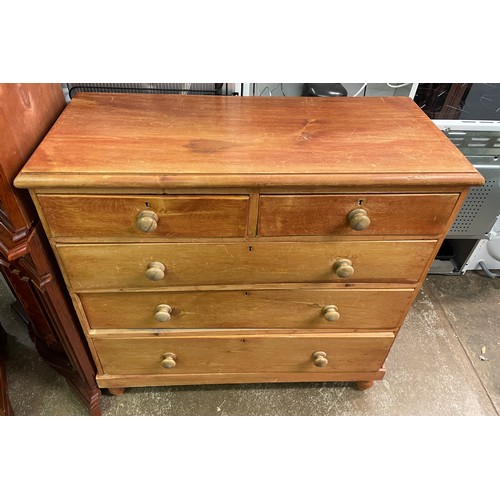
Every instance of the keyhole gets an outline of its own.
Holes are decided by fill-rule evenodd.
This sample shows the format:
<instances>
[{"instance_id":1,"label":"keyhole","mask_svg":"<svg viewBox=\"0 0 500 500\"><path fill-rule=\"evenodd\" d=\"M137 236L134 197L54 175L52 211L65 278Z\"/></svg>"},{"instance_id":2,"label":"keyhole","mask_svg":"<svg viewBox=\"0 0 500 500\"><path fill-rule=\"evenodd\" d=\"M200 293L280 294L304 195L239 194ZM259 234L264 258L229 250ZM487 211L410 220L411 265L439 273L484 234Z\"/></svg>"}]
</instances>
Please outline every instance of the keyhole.
<instances>
[{"instance_id":1,"label":"keyhole","mask_svg":"<svg viewBox=\"0 0 500 500\"><path fill-rule=\"evenodd\" d=\"M148 207L150 206L148 201L146 201L145 204L146 208L150 208Z\"/></svg>"},{"instance_id":2,"label":"keyhole","mask_svg":"<svg viewBox=\"0 0 500 500\"><path fill-rule=\"evenodd\" d=\"M360 206L364 204L365 200L361 199L359 200L358 201L358 205L360 205Z\"/></svg>"}]
</instances>

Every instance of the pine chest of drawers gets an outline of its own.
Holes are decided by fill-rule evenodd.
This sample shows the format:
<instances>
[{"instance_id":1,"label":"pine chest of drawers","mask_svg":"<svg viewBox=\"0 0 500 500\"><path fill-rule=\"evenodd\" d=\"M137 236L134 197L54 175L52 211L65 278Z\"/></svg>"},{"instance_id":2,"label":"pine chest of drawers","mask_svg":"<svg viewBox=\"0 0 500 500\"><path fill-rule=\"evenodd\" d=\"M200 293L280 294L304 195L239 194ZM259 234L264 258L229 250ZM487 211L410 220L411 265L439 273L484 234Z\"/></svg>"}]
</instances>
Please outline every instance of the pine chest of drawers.
<instances>
[{"instance_id":1,"label":"pine chest of drawers","mask_svg":"<svg viewBox=\"0 0 500 500\"><path fill-rule=\"evenodd\" d=\"M482 177L409 98L261 98L166 95L80 94L73 99L15 181L19 188L29 188L56 256L98 368L98 384L116 393L129 386L256 382L351 381L365 389L384 376L384 362L431 263L470 186L483 183Z\"/></svg>"}]
</instances>

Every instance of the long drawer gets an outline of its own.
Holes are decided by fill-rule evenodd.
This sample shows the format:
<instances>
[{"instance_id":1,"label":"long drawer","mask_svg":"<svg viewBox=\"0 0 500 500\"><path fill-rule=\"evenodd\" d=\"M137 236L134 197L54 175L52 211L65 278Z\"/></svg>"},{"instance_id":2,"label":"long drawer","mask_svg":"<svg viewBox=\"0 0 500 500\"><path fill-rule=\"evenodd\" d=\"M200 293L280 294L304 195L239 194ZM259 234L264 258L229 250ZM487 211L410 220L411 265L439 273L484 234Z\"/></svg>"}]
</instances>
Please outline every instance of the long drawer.
<instances>
[{"instance_id":1,"label":"long drawer","mask_svg":"<svg viewBox=\"0 0 500 500\"><path fill-rule=\"evenodd\" d=\"M56 195L40 194L38 198L52 237L77 237L83 240L90 237L97 238L115 238L150 239L170 237L242 237L246 235L247 222L248 196L239 195L227 196L218 195L208 196L187 196L182 195L162 196L136 196Z\"/></svg>"},{"instance_id":2,"label":"long drawer","mask_svg":"<svg viewBox=\"0 0 500 500\"><path fill-rule=\"evenodd\" d=\"M245 244L239 243L214 243L114 244L58 245L59 254L73 290L111 289L116 288L153 288L175 286L260 283L345 282L387 282L414 283L418 281L435 248L436 240L420 241L292 242L274 242Z\"/></svg>"},{"instance_id":3,"label":"long drawer","mask_svg":"<svg viewBox=\"0 0 500 500\"><path fill-rule=\"evenodd\" d=\"M79 295L91 329L210 328L275 328L364 329L393 330L399 326L413 296L413 289L303 289L220 290L174 291L95 293L83 293Z\"/></svg>"},{"instance_id":4,"label":"long drawer","mask_svg":"<svg viewBox=\"0 0 500 500\"><path fill-rule=\"evenodd\" d=\"M273 334L248 336L241 335L214 337L129 338L117 339L109 339L94 336L93 341L105 375L125 375L217 373L300 372L313 373L318 372L371 372L381 368L387 356L394 339L393 333L383 332L381 333L369 333L325 334L314 336L297 334L289 335L277 335Z\"/></svg>"},{"instance_id":5,"label":"long drawer","mask_svg":"<svg viewBox=\"0 0 500 500\"><path fill-rule=\"evenodd\" d=\"M258 233L261 236L291 236L296 235L311 236L315 235L352 236L358 234L379 236L386 235L409 235L436 236L441 235L444 231L458 198L458 194L375 194L359 195L264 195L260 197ZM362 222L366 224L369 218L369 225L363 230L353 230L348 216L356 210L365 210Z\"/></svg>"}]
</instances>

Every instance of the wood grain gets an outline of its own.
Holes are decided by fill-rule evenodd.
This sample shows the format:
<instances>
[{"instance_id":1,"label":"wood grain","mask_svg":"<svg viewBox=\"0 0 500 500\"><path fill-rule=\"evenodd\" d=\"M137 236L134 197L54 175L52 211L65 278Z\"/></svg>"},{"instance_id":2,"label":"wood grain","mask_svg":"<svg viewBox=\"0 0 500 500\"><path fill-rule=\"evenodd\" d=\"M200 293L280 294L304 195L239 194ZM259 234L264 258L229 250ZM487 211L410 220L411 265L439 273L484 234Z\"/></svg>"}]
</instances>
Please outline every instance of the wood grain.
<instances>
[{"instance_id":1,"label":"wood grain","mask_svg":"<svg viewBox=\"0 0 500 500\"><path fill-rule=\"evenodd\" d=\"M342 382L351 381L355 382L361 379L380 380L384 378L386 371L384 367L379 370L371 372L327 372L320 370L314 373L308 372L241 373L237 372L229 373L179 374L170 372L166 374L152 375L98 375L96 379L100 388L119 387L172 386L206 384L231 384L254 383L280 383L313 382Z\"/></svg>"},{"instance_id":2,"label":"wood grain","mask_svg":"<svg viewBox=\"0 0 500 500\"><path fill-rule=\"evenodd\" d=\"M263 236L320 235L411 235L434 236L441 235L446 227L451 213L458 199L458 194L446 194L415 194L381 195L377 194L367 195L264 195L260 198L258 235ZM358 208L363 208L368 214L372 224L364 231L355 231L349 226L348 213Z\"/></svg>"},{"instance_id":3,"label":"wood grain","mask_svg":"<svg viewBox=\"0 0 500 500\"><path fill-rule=\"evenodd\" d=\"M95 380L95 367L79 324L76 320L66 289L43 231L36 217L36 211L27 192L16 189L13 185L14 178L44 137L66 104L60 84L0 84L0 271L9 286L26 321L30 337L42 359L65 378L71 388L93 415L100 414L100 392Z\"/></svg>"},{"instance_id":4,"label":"wood grain","mask_svg":"<svg viewBox=\"0 0 500 500\"><path fill-rule=\"evenodd\" d=\"M87 196L39 195L38 199L44 214L45 220L53 237L66 236L77 236L83 238L87 235L106 237L120 236L129 238L152 239L163 237L185 236L200 237L240 237L246 235L248 196ZM141 232L136 225L137 215L146 209L156 213L159 219L157 229L150 233Z\"/></svg>"},{"instance_id":5,"label":"wood grain","mask_svg":"<svg viewBox=\"0 0 500 500\"><path fill-rule=\"evenodd\" d=\"M353 334L328 334L315 336L303 335L272 335L247 337L243 335L219 338L195 337L174 337L166 339L142 339L127 338L111 340L97 338L93 340L106 375L150 375L167 373L192 374L215 373L259 373L302 372L315 373L321 370L330 373L350 371L352 372L375 371L382 367L394 339L393 333L375 333ZM329 362L327 366L319 368L314 365L312 354L317 351L324 351L327 355ZM176 353L176 367L167 370L161 366L164 352Z\"/></svg>"},{"instance_id":6,"label":"wood grain","mask_svg":"<svg viewBox=\"0 0 500 500\"><path fill-rule=\"evenodd\" d=\"M14 294L29 318L28 331L40 355L52 368L65 377L70 386L92 414L100 414L100 392L95 381L96 368L88 350L88 346L76 317L58 268L52 258L52 254L39 222L32 229L27 255L7 265L0 266L1 271Z\"/></svg>"},{"instance_id":7,"label":"wood grain","mask_svg":"<svg viewBox=\"0 0 500 500\"><path fill-rule=\"evenodd\" d=\"M36 213L27 192L16 189L13 184L14 179L65 107L65 102L60 84L13 84L1 83L0 89L0 235L2 231L2 224L7 219L9 224L4 224L15 233L25 227L29 228L36 217Z\"/></svg>"},{"instance_id":8,"label":"wood grain","mask_svg":"<svg viewBox=\"0 0 500 500\"><path fill-rule=\"evenodd\" d=\"M13 411L8 395L8 389L6 368L7 350L7 334L4 329L0 322L0 416L10 416L14 415Z\"/></svg>"},{"instance_id":9,"label":"wood grain","mask_svg":"<svg viewBox=\"0 0 500 500\"><path fill-rule=\"evenodd\" d=\"M461 184L482 184L482 178L466 159L410 98L405 97L332 99L324 98L223 97L176 95L152 95L82 94L74 98L16 181L17 187L54 186L88 187L140 185L144 187L249 186L281 185L287 182L299 185L379 184L422 185L428 181Z\"/></svg>"},{"instance_id":10,"label":"wood grain","mask_svg":"<svg viewBox=\"0 0 500 500\"><path fill-rule=\"evenodd\" d=\"M294 329L281 328L278 330L274 328L264 329L244 329L236 330L233 328L224 329L220 328L214 329L191 329L174 328L170 329L114 329L90 330L88 338L91 341L95 338L99 337L105 339L119 339L131 337L136 338L160 338L181 337L185 338L190 337L215 337L233 336L238 333L246 336L255 336L275 335L278 333L281 335L293 335L297 334L313 336L328 334L348 334L353 333L353 329L338 329L330 328L323 330L298 328Z\"/></svg>"},{"instance_id":11,"label":"wood grain","mask_svg":"<svg viewBox=\"0 0 500 500\"><path fill-rule=\"evenodd\" d=\"M67 276L74 291L82 290L124 288L143 288L148 289L173 286L260 283L334 282L343 283L382 282L416 283L436 244L435 240L422 241L301 242L229 243L220 244L212 243L112 244L58 245L57 249ZM354 273L350 278L340 278L333 272L334 264L340 258L351 259ZM165 266L164 278L157 281L148 280L146 272L150 262L162 262Z\"/></svg>"},{"instance_id":12,"label":"wood grain","mask_svg":"<svg viewBox=\"0 0 500 500\"><path fill-rule=\"evenodd\" d=\"M120 293L84 293L79 295L91 329L118 328L308 328L384 329L393 330L403 321L403 311L407 308L414 289L340 289L300 290L280 290L166 292ZM158 304L170 305L172 309L171 320L161 324L153 318ZM322 311L323 307L330 304L338 306L341 317L336 323L324 321Z\"/></svg>"},{"instance_id":13,"label":"wood grain","mask_svg":"<svg viewBox=\"0 0 500 500\"><path fill-rule=\"evenodd\" d=\"M83 94L73 100L15 182L30 189L58 259L99 370L97 380L100 387L221 383L355 380L363 388L384 376L383 364L433 258L465 196L467 186L482 184L484 179L410 99L402 98L324 99L103 95ZM352 230L347 215L356 209L365 210L370 223L364 231ZM349 278L339 278L332 270L338 258L350 259L344 271ZM156 212L141 222L151 233L137 231L137 214L144 210ZM163 262L149 273L158 281L146 279L149 262ZM320 352L320 358L316 367L312 355Z\"/></svg>"}]
</instances>

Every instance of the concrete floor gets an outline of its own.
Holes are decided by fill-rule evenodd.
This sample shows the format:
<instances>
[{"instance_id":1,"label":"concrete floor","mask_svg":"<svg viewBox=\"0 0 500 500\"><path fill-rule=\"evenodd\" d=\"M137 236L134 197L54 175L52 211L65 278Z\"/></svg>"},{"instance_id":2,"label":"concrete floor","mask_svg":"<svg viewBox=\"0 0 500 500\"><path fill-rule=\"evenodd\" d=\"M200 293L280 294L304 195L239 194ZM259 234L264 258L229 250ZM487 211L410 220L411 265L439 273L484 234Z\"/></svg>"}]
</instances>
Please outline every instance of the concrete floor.
<instances>
[{"instance_id":1,"label":"concrete floor","mask_svg":"<svg viewBox=\"0 0 500 500\"><path fill-rule=\"evenodd\" d=\"M218 386L158 387L128 389L121 398L104 394L101 403L103 415L340 415L351 416L398 415L498 415L500 410L500 280L493 280L473 271L461 276L428 276L416 302L410 312L386 362L387 374L384 380L375 383L373 388L364 392L357 391L348 383L270 384ZM8 334L8 358L7 370L10 400L16 415L86 415L87 411L68 387L63 379L42 361L34 349L24 325L10 308L11 297L4 283L0 281L0 319Z\"/></svg>"}]
</instances>

